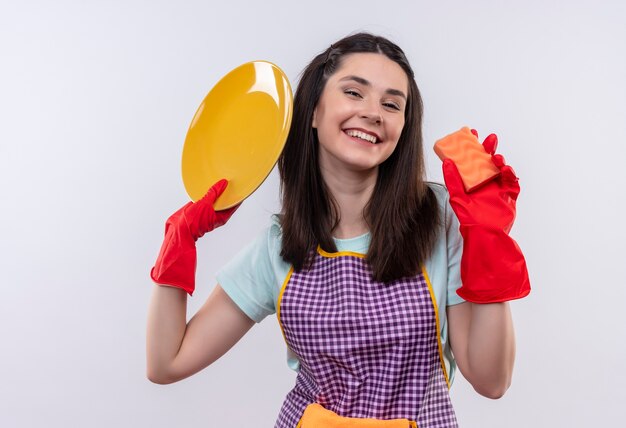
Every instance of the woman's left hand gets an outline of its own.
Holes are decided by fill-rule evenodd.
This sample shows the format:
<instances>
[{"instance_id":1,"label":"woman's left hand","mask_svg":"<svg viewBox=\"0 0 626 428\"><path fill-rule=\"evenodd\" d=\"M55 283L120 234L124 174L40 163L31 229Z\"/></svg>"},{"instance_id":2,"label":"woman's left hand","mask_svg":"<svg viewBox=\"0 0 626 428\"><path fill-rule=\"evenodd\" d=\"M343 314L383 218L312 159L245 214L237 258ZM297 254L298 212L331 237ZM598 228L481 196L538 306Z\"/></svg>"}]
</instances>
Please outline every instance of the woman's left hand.
<instances>
[{"instance_id":1,"label":"woman's left hand","mask_svg":"<svg viewBox=\"0 0 626 428\"><path fill-rule=\"evenodd\" d=\"M461 177L453 161L449 159L443 161L443 171L444 179L450 195L450 202L459 220L462 225L477 224L501 229L508 233L513 225L516 213L516 201L520 191L519 180L511 166L506 165L503 155L495 154L498 142L496 134L491 134L483 141L483 146L486 152L491 154L493 163L500 169L500 175L469 193L466 193ZM472 129L472 133L478 137L477 132Z\"/></svg>"},{"instance_id":2,"label":"woman's left hand","mask_svg":"<svg viewBox=\"0 0 626 428\"><path fill-rule=\"evenodd\" d=\"M466 192L462 180L454 163L448 159L444 160L443 169L444 179L450 195L450 203L460 222L460 231L464 240L463 254L461 264L461 277L463 285L457 292L463 299L476 303L488 303L501 302L525 297L530 291L530 285L524 257L518 245L508 234L513 224L516 213L516 201L520 191L519 180L512 168L506 164L503 156L495 153L498 141L496 134L491 134L485 139L483 146L486 152L491 154L494 163L500 171L499 176L469 193ZM471 131L477 136L476 130Z\"/></svg>"}]
</instances>

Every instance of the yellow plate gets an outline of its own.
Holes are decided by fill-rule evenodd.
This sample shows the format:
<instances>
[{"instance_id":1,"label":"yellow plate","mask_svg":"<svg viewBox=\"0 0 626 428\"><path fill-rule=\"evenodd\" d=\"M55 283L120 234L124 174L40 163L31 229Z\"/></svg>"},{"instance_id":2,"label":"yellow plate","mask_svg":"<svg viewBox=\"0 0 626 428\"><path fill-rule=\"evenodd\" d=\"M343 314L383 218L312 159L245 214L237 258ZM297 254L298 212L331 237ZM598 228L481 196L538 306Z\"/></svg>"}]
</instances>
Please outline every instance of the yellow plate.
<instances>
[{"instance_id":1,"label":"yellow plate","mask_svg":"<svg viewBox=\"0 0 626 428\"><path fill-rule=\"evenodd\" d=\"M237 67L222 78L211 90L202 102L193 118L186 136L182 156L182 177L187 192L193 201L200 199L214 183L223 177L229 181L227 189L214 205L216 210L222 210L239 204L259 187L273 169L284 146L289 130L292 116L293 96L289 81L281 69L272 63L264 61L253 61Z\"/></svg>"}]
</instances>

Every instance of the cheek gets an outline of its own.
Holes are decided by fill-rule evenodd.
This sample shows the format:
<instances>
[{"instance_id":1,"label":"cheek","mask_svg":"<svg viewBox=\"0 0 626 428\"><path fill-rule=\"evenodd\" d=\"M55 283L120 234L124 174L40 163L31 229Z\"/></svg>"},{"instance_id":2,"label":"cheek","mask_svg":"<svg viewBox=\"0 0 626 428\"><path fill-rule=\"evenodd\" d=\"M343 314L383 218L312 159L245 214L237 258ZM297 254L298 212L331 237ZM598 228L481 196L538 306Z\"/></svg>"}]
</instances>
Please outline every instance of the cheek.
<instances>
[{"instance_id":1,"label":"cheek","mask_svg":"<svg viewBox=\"0 0 626 428\"><path fill-rule=\"evenodd\" d=\"M354 114L348 109L337 107L330 110L326 110L323 115L319 110L317 117L318 132L334 135L341 130L346 122L353 118Z\"/></svg>"},{"instance_id":2,"label":"cheek","mask_svg":"<svg viewBox=\"0 0 626 428\"><path fill-rule=\"evenodd\" d=\"M403 130L405 122L404 119L402 119L397 122L398 123L393 124L394 134L396 140L398 140Z\"/></svg>"}]
</instances>

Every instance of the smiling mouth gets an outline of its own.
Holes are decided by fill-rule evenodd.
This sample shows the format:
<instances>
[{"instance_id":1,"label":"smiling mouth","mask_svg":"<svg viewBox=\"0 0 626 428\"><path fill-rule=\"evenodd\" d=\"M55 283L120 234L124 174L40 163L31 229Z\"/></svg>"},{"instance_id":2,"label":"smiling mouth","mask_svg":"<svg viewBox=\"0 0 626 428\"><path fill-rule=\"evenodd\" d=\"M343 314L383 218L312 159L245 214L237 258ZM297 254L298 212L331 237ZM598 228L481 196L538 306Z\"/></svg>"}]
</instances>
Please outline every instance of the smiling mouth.
<instances>
[{"instance_id":1,"label":"smiling mouth","mask_svg":"<svg viewBox=\"0 0 626 428\"><path fill-rule=\"evenodd\" d=\"M353 137L361 139L368 142L372 144L376 144L380 143L380 140L375 136L361 131L349 129L344 131L347 135Z\"/></svg>"}]
</instances>

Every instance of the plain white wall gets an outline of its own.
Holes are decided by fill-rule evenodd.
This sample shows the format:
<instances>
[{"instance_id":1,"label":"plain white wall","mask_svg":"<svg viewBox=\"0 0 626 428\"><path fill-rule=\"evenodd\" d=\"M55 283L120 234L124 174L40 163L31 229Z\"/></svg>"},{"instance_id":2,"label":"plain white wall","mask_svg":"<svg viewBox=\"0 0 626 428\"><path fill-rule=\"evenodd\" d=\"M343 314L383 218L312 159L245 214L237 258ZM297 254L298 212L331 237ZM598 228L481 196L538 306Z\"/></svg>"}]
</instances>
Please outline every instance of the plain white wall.
<instances>
[{"instance_id":1,"label":"plain white wall","mask_svg":"<svg viewBox=\"0 0 626 428\"><path fill-rule=\"evenodd\" d=\"M513 303L518 349L514 383L505 397L495 402L478 396L459 375L451 392L462 427L551 427L616 426L624 404L626 345L622 303L626 297L623 243L626 239L623 221L626 149L626 3L619 1L472 1L248 1L1 1L0 12L0 281L0 425L4 427L160 427L175 426L198 427L271 426L295 375L285 365L285 348L274 316L257 326L222 360L192 378L170 386L156 386L145 378L145 324L151 285L148 274L160 247L165 218L188 200L180 177L180 156L186 130L199 102L222 75L243 62L263 58L281 65L295 86L299 73L312 57L340 37L361 29L393 38L405 51L414 66L425 103L425 136L428 148L436 139L464 125L500 135L500 150L522 178L518 217L513 233L526 254L534 290L528 298ZM198 290L188 305L192 315L212 290L215 271L268 224L270 214L278 210L278 181L275 171L257 192L247 200L227 226L203 238L199 244ZM440 181L440 162L427 149L429 177Z\"/></svg>"}]
</instances>

